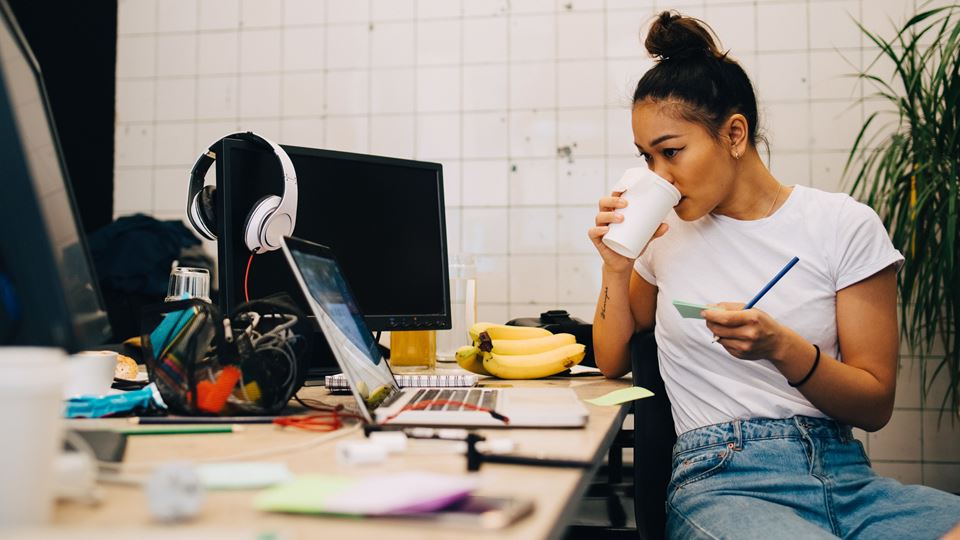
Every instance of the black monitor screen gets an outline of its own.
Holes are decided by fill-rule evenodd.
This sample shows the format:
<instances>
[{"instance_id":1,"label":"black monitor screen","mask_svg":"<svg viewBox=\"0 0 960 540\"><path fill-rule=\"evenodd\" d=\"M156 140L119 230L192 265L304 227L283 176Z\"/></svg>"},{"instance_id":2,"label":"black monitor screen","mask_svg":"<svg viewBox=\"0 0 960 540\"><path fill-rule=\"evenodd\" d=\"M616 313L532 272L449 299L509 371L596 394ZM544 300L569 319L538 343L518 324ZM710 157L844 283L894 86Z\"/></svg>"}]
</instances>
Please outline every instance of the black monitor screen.
<instances>
[{"instance_id":1,"label":"black monitor screen","mask_svg":"<svg viewBox=\"0 0 960 540\"><path fill-rule=\"evenodd\" d=\"M338 258L356 296L369 327L374 330L450 329L445 220L441 168L440 164L289 146L283 146L295 167L298 180L299 205L294 236L331 247ZM249 142L227 140L222 151L222 177L218 178L218 194L223 197L217 207L224 208L220 249L221 302L230 310L245 298L243 287L249 253L244 245L242 233L248 210L264 195L282 195L282 176L276 158L267 150ZM251 263L247 286L250 299L281 291L299 295L299 288L280 251L257 255Z\"/></svg>"},{"instance_id":2,"label":"black monitor screen","mask_svg":"<svg viewBox=\"0 0 960 540\"><path fill-rule=\"evenodd\" d=\"M18 299L16 313L10 316L16 329L6 341L36 345L54 345L72 349L103 343L109 336L109 327L91 267L88 252L80 230L56 134L49 113L49 109L38 66L7 5L0 0L0 170L6 202L2 205L4 237L1 263Z\"/></svg>"}]
</instances>

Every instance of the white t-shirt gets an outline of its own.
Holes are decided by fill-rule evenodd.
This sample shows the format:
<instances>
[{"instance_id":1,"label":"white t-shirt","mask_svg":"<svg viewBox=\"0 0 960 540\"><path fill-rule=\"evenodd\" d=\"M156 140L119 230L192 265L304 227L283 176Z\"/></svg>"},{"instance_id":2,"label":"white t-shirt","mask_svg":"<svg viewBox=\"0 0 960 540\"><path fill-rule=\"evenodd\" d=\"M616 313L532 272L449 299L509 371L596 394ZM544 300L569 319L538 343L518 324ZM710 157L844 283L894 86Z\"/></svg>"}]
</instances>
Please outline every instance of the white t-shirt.
<instances>
[{"instance_id":1,"label":"white t-shirt","mask_svg":"<svg viewBox=\"0 0 960 540\"><path fill-rule=\"evenodd\" d=\"M744 360L733 357L718 343L711 343L713 337L702 319L683 319L671 302L677 300L701 304L724 302L747 302L796 255L800 260L755 306L837 359L839 355L836 316L836 292L894 264L899 268L904 258L893 246L880 219L872 209L844 194L829 193L798 185L777 212L764 219L745 221L709 214L693 222L684 222L672 211L668 216L669 232L651 243L634 267L641 277L658 288L655 331L661 370L678 434L703 426L746 418L785 418L797 415L824 417L799 391L789 386L785 378L768 360Z\"/></svg>"}]
</instances>

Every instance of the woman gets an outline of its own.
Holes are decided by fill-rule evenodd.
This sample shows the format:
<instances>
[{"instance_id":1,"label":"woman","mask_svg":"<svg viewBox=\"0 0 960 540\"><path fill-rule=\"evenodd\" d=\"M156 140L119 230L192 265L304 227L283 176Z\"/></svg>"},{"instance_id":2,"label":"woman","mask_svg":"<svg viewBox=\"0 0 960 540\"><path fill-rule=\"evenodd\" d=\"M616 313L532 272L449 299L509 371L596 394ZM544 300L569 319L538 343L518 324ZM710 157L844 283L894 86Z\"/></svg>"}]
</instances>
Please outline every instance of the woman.
<instances>
[{"instance_id":1,"label":"woman","mask_svg":"<svg viewBox=\"0 0 960 540\"><path fill-rule=\"evenodd\" d=\"M765 166L757 150L757 105L752 85L742 68L719 50L707 28L697 20L664 11L653 23L644 45L659 62L637 83L632 114L634 142L650 169L673 184L683 196L636 262L616 254L601 242L609 224L623 220L617 210L627 205L618 192L600 200L600 209L589 235L604 260L601 292L594 322L594 347L597 364L607 377L619 377L630 370L628 343L634 332L655 328L661 370L678 433L667 497L668 532L671 537L849 537L938 537L960 520L959 497L925 487L904 485L873 474L861 444L851 436L850 425L874 432L889 422L894 402L897 362L896 270L903 261L874 211L845 195L780 184ZM752 310L737 302L750 298L795 255L801 260ZM723 307L701 313L705 320L683 319L671 304L674 299Z\"/></svg>"}]
</instances>

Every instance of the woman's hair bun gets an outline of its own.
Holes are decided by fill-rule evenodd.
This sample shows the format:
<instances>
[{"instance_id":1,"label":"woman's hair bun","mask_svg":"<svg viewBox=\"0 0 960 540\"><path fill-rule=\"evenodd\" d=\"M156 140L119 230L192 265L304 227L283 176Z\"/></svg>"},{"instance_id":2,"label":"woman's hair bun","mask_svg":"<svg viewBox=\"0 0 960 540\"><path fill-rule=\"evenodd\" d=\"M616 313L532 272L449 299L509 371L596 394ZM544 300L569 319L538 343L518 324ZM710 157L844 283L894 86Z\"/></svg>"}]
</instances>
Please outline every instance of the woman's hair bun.
<instances>
[{"instance_id":1,"label":"woman's hair bun","mask_svg":"<svg viewBox=\"0 0 960 540\"><path fill-rule=\"evenodd\" d=\"M683 16L673 11L662 11L651 24L644 43L647 50L651 55L660 59L681 59L701 56L716 58L723 58L724 54L720 52L709 27L705 23L694 18Z\"/></svg>"}]
</instances>

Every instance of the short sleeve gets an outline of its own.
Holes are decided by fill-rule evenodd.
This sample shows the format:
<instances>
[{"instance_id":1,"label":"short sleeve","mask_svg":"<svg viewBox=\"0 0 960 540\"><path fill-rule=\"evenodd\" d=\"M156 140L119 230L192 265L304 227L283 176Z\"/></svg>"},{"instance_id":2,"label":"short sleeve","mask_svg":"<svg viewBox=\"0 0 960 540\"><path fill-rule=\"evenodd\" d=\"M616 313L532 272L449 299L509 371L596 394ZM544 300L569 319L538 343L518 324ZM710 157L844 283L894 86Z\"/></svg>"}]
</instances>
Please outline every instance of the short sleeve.
<instances>
[{"instance_id":1,"label":"short sleeve","mask_svg":"<svg viewBox=\"0 0 960 540\"><path fill-rule=\"evenodd\" d=\"M840 213L838 217L836 245L837 262L835 273L835 290L840 290L869 277L891 265L895 265L897 271L902 265L904 257L893 245L885 228L879 217L873 209L847 196L840 206Z\"/></svg>"},{"instance_id":2,"label":"short sleeve","mask_svg":"<svg viewBox=\"0 0 960 540\"><path fill-rule=\"evenodd\" d=\"M656 276L654 270L654 261L655 243L650 243L647 248L635 262L634 269L643 279L652 285L657 286Z\"/></svg>"}]
</instances>

